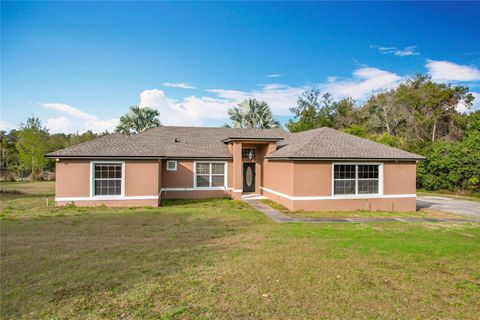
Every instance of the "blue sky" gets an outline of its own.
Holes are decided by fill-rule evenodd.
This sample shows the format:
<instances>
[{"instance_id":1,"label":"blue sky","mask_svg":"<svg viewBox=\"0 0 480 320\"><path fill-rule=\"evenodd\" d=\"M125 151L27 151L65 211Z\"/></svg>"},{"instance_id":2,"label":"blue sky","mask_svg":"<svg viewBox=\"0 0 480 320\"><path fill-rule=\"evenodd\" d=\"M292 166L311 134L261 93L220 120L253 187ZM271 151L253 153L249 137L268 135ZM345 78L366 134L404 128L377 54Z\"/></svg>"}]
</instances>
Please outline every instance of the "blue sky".
<instances>
[{"instance_id":1,"label":"blue sky","mask_svg":"<svg viewBox=\"0 0 480 320\"><path fill-rule=\"evenodd\" d=\"M289 111L302 91L311 86L333 93L338 99L349 95L360 102L373 93L393 87L415 73L430 73L434 80L465 85L480 99L480 3L284 3L257 3L45 2L1 2L1 125L3 130L16 127L29 116L38 116L51 132L100 131L111 130L130 105L151 106L160 109L163 124L219 126L227 121L226 110L249 96L267 101L283 124L289 117ZM478 100L474 108L480 107Z\"/></svg>"}]
</instances>

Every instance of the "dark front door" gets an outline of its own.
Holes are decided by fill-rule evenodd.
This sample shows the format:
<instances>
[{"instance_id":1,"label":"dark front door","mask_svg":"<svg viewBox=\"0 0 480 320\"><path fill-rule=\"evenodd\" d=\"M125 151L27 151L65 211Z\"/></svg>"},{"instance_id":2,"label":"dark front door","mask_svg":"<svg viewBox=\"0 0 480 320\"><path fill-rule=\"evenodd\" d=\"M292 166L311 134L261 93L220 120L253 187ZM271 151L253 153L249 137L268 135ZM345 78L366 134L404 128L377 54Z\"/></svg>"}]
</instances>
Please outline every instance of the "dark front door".
<instances>
[{"instance_id":1,"label":"dark front door","mask_svg":"<svg viewBox=\"0 0 480 320\"><path fill-rule=\"evenodd\" d=\"M255 163L244 163L243 166L243 192L255 192Z\"/></svg>"}]
</instances>

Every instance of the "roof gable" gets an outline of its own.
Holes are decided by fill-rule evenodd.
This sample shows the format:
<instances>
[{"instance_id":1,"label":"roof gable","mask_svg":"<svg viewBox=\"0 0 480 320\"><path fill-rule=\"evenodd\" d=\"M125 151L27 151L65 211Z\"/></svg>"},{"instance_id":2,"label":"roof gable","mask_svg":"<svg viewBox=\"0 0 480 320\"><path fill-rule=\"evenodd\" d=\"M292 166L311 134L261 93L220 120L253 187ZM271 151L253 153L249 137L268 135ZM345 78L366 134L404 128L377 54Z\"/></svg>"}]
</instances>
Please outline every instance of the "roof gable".
<instances>
[{"instance_id":1,"label":"roof gable","mask_svg":"<svg viewBox=\"0 0 480 320\"><path fill-rule=\"evenodd\" d=\"M278 150L266 157L270 159L374 159L411 160L420 160L425 158L422 156L384 145L370 140L345 133L341 131L326 127L315 129L293 134L285 140L280 142Z\"/></svg>"},{"instance_id":2,"label":"roof gable","mask_svg":"<svg viewBox=\"0 0 480 320\"><path fill-rule=\"evenodd\" d=\"M158 158L231 158L232 156L225 141L231 138L252 140L281 140L292 134L281 129L223 128L162 126L129 136L117 133L108 135L48 154L49 157L91 157Z\"/></svg>"}]
</instances>

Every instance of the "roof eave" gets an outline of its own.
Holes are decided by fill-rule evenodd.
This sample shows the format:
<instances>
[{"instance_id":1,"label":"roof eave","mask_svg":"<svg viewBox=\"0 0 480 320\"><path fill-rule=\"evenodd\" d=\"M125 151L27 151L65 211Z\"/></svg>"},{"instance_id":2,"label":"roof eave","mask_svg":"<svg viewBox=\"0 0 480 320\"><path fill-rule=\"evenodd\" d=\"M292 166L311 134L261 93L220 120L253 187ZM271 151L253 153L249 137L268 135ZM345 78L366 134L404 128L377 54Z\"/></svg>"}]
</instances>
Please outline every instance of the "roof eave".
<instances>
[{"instance_id":1,"label":"roof eave","mask_svg":"<svg viewBox=\"0 0 480 320\"><path fill-rule=\"evenodd\" d=\"M411 158L374 158L370 157L366 158L356 157L303 157L272 157L266 156L265 159L282 161L289 160L298 160L313 161L317 160L330 161L422 161L427 159L425 157Z\"/></svg>"},{"instance_id":2,"label":"roof eave","mask_svg":"<svg viewBox=\"0 0 480 320\"><path fill-rule=\"evenodd\" d=\"M203 160L207 159L222 160L229 160L233 159L233 156L190 156L132 156L106 156L74 155L53 155L49 154L44 157L48 158L69 159L128 159L132 160L159 159L168 159L189 160L193 160L198 159Z\"/></svg>"},{"instance_id":3,"label":"roof eave","mask_svg":"<svg viewBox=\"0 0 480 320\"><path fill-rule=\"evenodd\" d=\"M283 138L255 138L237 137L231 137L221 140L221 142L226 143L236 141L252 141L271 142L275 142L280 141L285 139Z\"/></svg>"}]
</instances>

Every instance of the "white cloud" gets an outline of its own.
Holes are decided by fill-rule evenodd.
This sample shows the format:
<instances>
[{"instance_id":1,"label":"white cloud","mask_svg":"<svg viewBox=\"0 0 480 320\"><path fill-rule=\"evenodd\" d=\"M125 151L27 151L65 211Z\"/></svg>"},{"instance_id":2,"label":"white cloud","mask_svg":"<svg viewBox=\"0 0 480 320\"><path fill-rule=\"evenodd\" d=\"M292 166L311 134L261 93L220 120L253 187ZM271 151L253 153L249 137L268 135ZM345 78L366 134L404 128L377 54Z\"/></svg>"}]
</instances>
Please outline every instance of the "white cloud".
<instances>
[{"instance_id":1,"label":"white cloud","mask_svg":"<svg viewBox=\"0 0 480 320\"><path fill-rule=\"evenodd\" d=\"M95 120L96 120L96 117L69 105L60 103L41 103L42 107L49 109L54 110L71 115L77 118L90 121Z\"/></svg>"},{"instance_id":2,"label":"white cloud","mask_svg":"<svg viewBox=\"0 0 480 320\"><path fill-rule=\"evenodd\" d=\"M0 131L7 131L7 132L13 129L16 129L17 127L17 126L9 122L4 120L0 120Z\"/></svg>"},{"instance_id":3,"label":"white cloud","mask_svg":"<svg viewBox=\"0 0 480 320\"><path fill-rule=\"evenodd\" d=\"M168 97L163 90L156 89L144 90L140 95L140 101L139 105L142 107L152 107L159 110L162 123L166 125L205 125L207 121L214 120L220 120L224 122L228 121L228 109L237 105L245 99L253 98L265 101L271 106L275 115L290 115L289 108L295 105L299 95L306 89L304 88L295 88L280 84L269 84L262 86L262 89L248 92L244 91L220 89L212 89L207 91L214 94L214 97L201 96L203 97L191 96L186 97L181 100L176 100Z\"/></svg>"},{"instance_id":4,"label":"white cloud","mask_svg":"<svg viewBox=\"0 0 480 320\"><path fill-rule=\"evenodd\" d=\"M187 83L176 83L166 82L162 84L165 85L163 86L170 87L186 89L195 89L197 88Z\"/></svg>"},{"instance_id":5,"label":"white cloud","mask_svg":"<svg viewBox=\"0 0 480 320\"><path fill-rule=\"evenodd\" d=\"M175 100L167 97L163 90L156 89L144 90L140 95L140 107L150 107L158 109L160 113L160 117L162 124L169 125L202 125L204 120L217 119L226 119L227 115L227 110L234 105L232 102L222 99L218 99L209 97L203 97L189 96L180 101Z\"/></svg>"},{"instance_id":6,"label":"white cloud","mask_svg":"<svg viewBox=\"0 0 480 320\"><path fill-rule=\"evenodd\" d=\"M253 98L259 100L266 101L272 109L274 115L291 115L289 108L295 105L298 98L307 87L292 87L280 84L265 84L261 90L256 90L248 92L232 90L218 89L213 89L208 91L215 93L220 98L226 99L237 104L246 99Z\"/></svg>"},{"instance_id":7,"label":"white cloud","mask_svg":"<svg viewBox=\"0 0 480 320\"><path fill-rule=\"evenodd\" d=\"M480 70L477 68L472 66L460 65L447 61L440 61L428 60L426 66L428 70L428 74L432 77L432 80L437 81L475 81L480 80Z\"/></svg>"},{"instance_id":8,"label":"white cloud","mask_svg":"<svg viewBox=\"0 0 480 320\"><path fill-rule=\"evenodd\" d=\"M375 48L376 49L382 54L392 54L396 56L402 57L406 56L419 55L419 52L415 51L416 47L417 46L408 46L402 49L401 48L393 47L374 46L370 46L371 48Z\"/></svg>"},{"instance_id":9,"label":"white cloud","mask_svg":"<svg viewBox=\"0 0 480 320\"><path fill-rule=\"evenodd\" d=\"M268 74L270 75L266 75L265 77L270 78L277 78L283 76L280 74Z\"/></svg>"},{"instance_id":10,"label":"white cloud","mask_svg":"<svg viewBox=\"0 0 480 320\"><path fill-rule=\"evenodd\" d=\"M47 109L52 110L66 114L70 116L69 118L63 116L48 119L46 125L49 130L54 133L59 132L71 133L76 132L84 132L88 130L95 132L113 131L120 120L116 118L105 120L100 120L97 116L87 113L67 104L59 103L42 103L41 106Z\"/></svg>"},{"instance_id":11,"label":"white cloud","mask_svg":"<svg viewBox=\"0 0 480 320\"><path fill-rule=\"evenodd\" d=\"M306 86L292 87L277 83L263 84L258 90L245 91L225 89L211 89L206 91L215 95L212 97L200 96L189 96L179 100L172 99L166 95L164 91L157 89L144 90L140 95L140 107L148 106L159 109L161 122L166 125L204 125L212 120L228 121L227 109L237 105L244 100L252 98L265 101L271 106L274 115L281 116L287 116L291 115L289 108L296 105L297 99L307 88ZM355 70L351 79L339 79L335 77L329 77L328 82L316 85L323 92L331 92L335 98L351 97L358 100L366 99L369 94L385 90L398 85L402 78L394 73L370 67L365 67Z\"/></svg>"},{"instance_id":12,"label":"white cloud","mask_svg":"<svg viewBox=\"0 0 480 320\"><path fill-rule=\"evenodd\" d=\"M49 129L50 133L59 133L72 132L72 122L67 118L63 116L59 116L61 117L47 119L46 126Z\"/></svg>"},{"instance_id":13,"label":"white cloud","mask_svg":"<svg viewBox=\"0 0 480 320\"><path fill-rule=\"evenodd\" d=\"M354 71L353 75L354 77L350 79L339 80L335 78L330 77L329 82L320 86L321 90L325 92L330 92L336 98L341 98L350 97L356 100L365 100L372 94L387 90L393 88L399 84L402 79L403 78L394 73L371 67L364 67Z\"/></svg>"}]
</instances>

